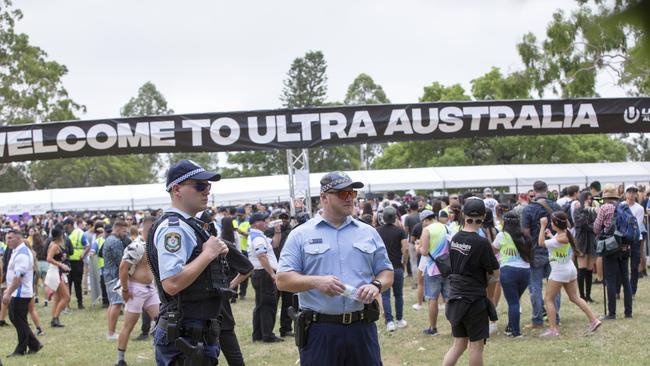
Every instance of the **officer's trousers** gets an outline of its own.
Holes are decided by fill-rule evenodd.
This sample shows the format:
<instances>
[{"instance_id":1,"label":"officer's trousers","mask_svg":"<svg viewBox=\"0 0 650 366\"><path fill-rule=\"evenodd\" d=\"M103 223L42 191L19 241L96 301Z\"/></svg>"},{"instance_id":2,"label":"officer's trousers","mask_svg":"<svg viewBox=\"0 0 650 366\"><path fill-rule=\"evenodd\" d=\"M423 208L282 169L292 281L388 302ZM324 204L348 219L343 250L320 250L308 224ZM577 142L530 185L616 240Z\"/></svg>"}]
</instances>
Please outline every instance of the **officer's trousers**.
<instances>
[{"instance_id":1,"label":"officer's trousers","mask_svg":"<svg viewBox=\"0 0 650 366\"><path fill-rule=\"evenodd\" d=\"M255 307L253 311L253 341L272 339L274 335L273 330L275 323L277 308L277 289L270 275L263 269L259 270L255 270L252 276L252 284L255 290Z\"/></svg>"},{"instance_id":2,"label":"officer's trousers","mask_svg":"<svg viewBox=\"0 0 650 366\"><path fill-rule=\"evenodd\" d=\"M82 260L71 260L70 263L69 284L71 294L72 292L72 288L74 284L75 295L77 300L78 307L83 305L82 281L84 264Z\"/></svg>"}]
</instances>

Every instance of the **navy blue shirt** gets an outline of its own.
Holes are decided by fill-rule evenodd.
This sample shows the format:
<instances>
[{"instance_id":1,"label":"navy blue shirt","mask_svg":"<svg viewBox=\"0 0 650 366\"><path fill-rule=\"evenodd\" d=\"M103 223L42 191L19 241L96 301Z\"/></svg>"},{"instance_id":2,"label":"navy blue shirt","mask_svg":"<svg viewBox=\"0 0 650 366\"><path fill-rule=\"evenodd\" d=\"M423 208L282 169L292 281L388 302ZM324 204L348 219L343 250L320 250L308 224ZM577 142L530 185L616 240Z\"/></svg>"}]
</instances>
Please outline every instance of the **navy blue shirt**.
<instances>
[{"instance_id":1,"label":"navy blue shirt","mask_svg":"<svg viewBox=\"0 0 650 366\"><path fill-rule=\"evenodd\" d=\"M532 242L534 243L535 253L541 254L548 253L546 248L536 245L540 230L540 217L548 217L548 222L547 226L550 230L551 226L550 213L538 202L544 200L545 200L552 212L561 211L561 209L556 202L548 199L541 198L537 198L525 207L522 214L522 228L530 230Z\"/></svg>"}]
</instances>

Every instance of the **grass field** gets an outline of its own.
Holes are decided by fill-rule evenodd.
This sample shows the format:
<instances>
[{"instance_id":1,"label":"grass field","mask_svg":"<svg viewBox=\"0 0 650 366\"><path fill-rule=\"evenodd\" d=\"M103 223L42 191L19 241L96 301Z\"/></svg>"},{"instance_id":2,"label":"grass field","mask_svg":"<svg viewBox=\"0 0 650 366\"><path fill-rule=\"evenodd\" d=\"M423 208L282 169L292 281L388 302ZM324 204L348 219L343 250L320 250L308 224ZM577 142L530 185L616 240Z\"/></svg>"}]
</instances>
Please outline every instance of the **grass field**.
<instances>
[{"instance_id":1,"label":"grass field","mask_svg":"<svg viewBox=\"0 0 650 366\"><path fill-rule=\"evenodd\" d=\"M499 305L499 333L488 341L485 352L486 365L650 365L650 280L641 278L634 306L634 318L606 322L595 335L585 336L586 318L564 295L561 314L562 318L561 337L551 340L538 338L540 331L527 332L523 338L513 339L504 336L502 332L507 322L506 304L503 298ZM74 310L60 319L67 326L62 329L49 328L50 309L37 305L39 313L45 326L45 335L39 338L45 346L40 353L16 359L6 359L6 355L12 352L15 345L15 330L12 326L0 328L0 358L4 365L113 365L116 357L116 341L106 341L105 310L98 308L81 311ZM409 278L405 286L405 318L409 324L407 328L388 334L382 322L378 323L383 365L439 365L452 342L449 325L441 312L439 319L439 337L424 336L421 332L427 323L425 310L415 311L411 309L414 297ZM233 309L238 323L236 330L248 365L298 365L298 352L291 338L280 344L251 343L251 318L253 298L236 304ZM131 341L127 353L127 362L131 365L155 365L151 342L141 342ZM594 285L594 298L599 302L591 306L597 314L602 314L602 286ZM523 297L522 323L528 322L530 315L530 306L527 292ZM467 356L463 355L459 364L467 364ZM619 316L622 315L622 301L618 301ZM221 364L226 364L222 357Z\"/></svg>"}]
</instances>

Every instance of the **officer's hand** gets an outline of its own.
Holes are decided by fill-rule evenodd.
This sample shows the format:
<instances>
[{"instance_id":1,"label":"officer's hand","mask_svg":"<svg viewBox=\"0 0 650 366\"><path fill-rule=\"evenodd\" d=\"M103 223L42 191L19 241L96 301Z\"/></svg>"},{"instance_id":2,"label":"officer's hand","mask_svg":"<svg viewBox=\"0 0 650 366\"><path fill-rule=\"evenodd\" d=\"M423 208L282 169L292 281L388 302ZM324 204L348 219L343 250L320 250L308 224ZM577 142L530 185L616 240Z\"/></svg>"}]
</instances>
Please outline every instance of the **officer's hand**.
<instances>
[{"instance_id":1,"label":"officer's hand","mask_svg":"<svg viewBox=\"0 0 650 366\"><path fill-rule=\"evenodd\" d=\"M329 296L337 296L341 294L345 291L345 285L335 276L329 275L327 276L322 276L318 277L317 282L315 287L320 291L325 294Z\"/></svg>"},{"instance_id":2,"label":"officer's hand","mask_svg":"<svg viewBox=\"0 0 650 366\"><path fill-rule=\"evenodd\" d=\"M379 293L379 289L374 285L370 284L366 284L358 288L357 293L357 299L361 302L367 304L371 303Z\"/></svg>"},{"instance_id":3,"label":"officer's hand","mask_svg":"<svg viewBox=\"0 0 650 366\"><path fill-rule=\"evenodd\" d=\"M203 245L203 250L209 254L212 260L220 255L224 254L224 255L228 253L228 247L225 243L215 236L211 236Z\"/></svg>"}]
</instances>

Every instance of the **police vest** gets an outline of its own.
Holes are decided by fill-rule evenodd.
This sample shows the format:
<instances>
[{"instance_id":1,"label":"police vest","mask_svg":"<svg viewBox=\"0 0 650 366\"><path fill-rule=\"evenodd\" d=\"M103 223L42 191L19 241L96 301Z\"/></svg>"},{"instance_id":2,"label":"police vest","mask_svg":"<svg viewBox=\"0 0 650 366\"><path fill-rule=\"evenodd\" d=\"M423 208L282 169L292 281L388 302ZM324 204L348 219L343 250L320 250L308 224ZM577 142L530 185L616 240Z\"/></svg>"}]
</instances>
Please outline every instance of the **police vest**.
<instances>
[{"instance_id":1,"label":"police vest","mask_svg":"<svg viewBox=\"0 0 650 366\"><path fill-rule=\"evenodd\" d=\"M80 229L75 229L67 236L72 245L73 250L73 254L68 258L72 261L80 261L84 251L83 242L83 238L84 232Z\"/></svg>"},{"instance_id":2,"label":"police vest","mask_svg":"<svg viewBox=\"0 0 650 366\"><path fill-rule=\"evenodd\" d=\"M191 227L195 233L197 244L193 250L187 263L191 262L197 258L202 251L203 244L210 236L193 218L187 219L175 212L167 212L151 227L147 240L146 252L162 304L160 310L161 316L169 311L179 310L184 317L195 319L216 319L220 313L224 296L221 290L230 287L227 275L229 269L224 257L220 256L204 269L194 282L174 296L167 294L162 287L158 265L158 257L155 240L155 233L160 224L167 219L183 221Z\"/></svg>"},{"instance_id":3,"label":"police vest","mask_svg":"<svg viewBox=\"0 0 650 366\"><path fill-rule=\"evenodd\" d=\"M4 242L0 241L0 249L2 249L1 252L4 253L6 252L7 246Z\"/></svg>"},{"instance_id":4,"label":"police vest","mask_svg":"<svg viewBox=\"0 0 650 366\"><path fill-rule=\"evenodd\" d=\"M101 251L105 242L105 237L98 237L96 241L98 246L97 253L97 254L101 253ZM100 269L104 267L104 259L103 257L98 255L98 266Z\"/></svg>"}]
</instances>

